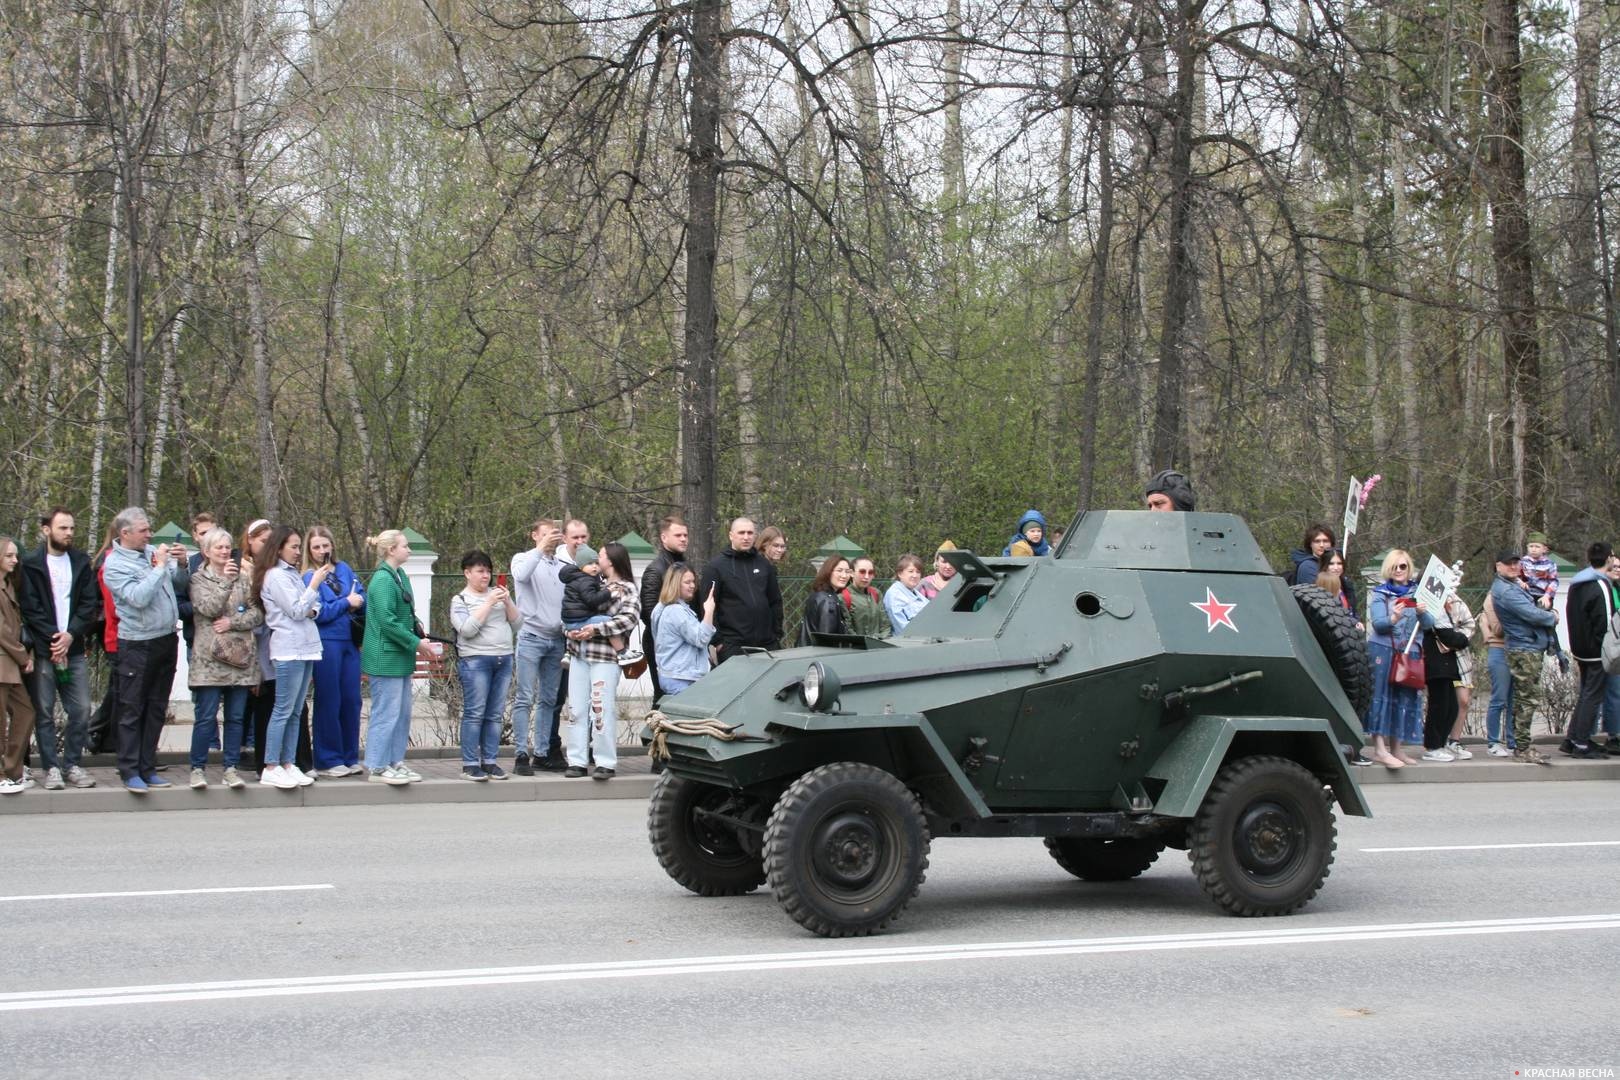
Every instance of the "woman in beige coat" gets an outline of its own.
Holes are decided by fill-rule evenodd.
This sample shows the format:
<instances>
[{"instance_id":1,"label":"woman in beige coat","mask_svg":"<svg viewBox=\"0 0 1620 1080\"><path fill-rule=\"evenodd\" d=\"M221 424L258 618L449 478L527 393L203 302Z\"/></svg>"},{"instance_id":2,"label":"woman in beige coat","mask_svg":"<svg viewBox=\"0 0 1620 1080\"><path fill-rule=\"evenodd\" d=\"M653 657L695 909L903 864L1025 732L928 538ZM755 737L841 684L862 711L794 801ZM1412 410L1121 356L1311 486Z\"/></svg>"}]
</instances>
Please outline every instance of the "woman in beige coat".
<instances>
[{"instance_id":1,"label":"woman in beige coat","mask_svg":"<svg viewBox=\"0 0 1620 1080\"><path fill-rule=\"evenodd\" d=\"M216 527L202 538L203 564L191 578L191 600L195 617L195 635L191 656L188 682L194 697L194 722L190 755L192 789L207 788L205 768L218 714L223 703L225 730L221 741L225 784L235 789L246 785L237 773L250 688L258 684L261 674L253 629L263 623L263 611L252 597L250 577L233 557L231 534Z\"/></svg>"},{"instance_id":2,"label":"woman in beige coat","mask_svg":"<svg viewBox=\"0 0 1620 1080\"><path fill-rule=\"evenodd\" d=\"M19 553L16 543L9 537L0 536L0 737L0 795L19 794L32 784L23 780L22 764L34 726L35 712L23 683L23 676L32 672L34 661L33 649L25 647L22 640L23 625L17 593Z\"/></svg>"}]
</instances>

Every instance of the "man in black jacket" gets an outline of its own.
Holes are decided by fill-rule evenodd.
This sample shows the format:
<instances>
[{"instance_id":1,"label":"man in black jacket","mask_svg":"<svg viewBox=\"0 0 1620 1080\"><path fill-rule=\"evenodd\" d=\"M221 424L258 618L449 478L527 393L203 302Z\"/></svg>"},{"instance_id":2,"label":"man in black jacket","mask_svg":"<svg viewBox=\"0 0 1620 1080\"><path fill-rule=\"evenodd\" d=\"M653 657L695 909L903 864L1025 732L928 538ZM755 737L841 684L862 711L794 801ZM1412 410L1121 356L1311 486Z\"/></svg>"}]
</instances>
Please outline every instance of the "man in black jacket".
<instances>
[{"instance_id":1,"label":"man in black jacket","mask_svg":"<svg viewBox=\"0 0 1620 1080\"><path fill-rule=\"evenodd\" d=\"M689 529L681 515L670 515L661 520L658 533L659 547L654 558L642 576L639 595L641 616L643 627L643 648L653 692L654 704L662 695L658 680L652 624L652 613L659 600L665 574L671 565L684 562L689 544Z\"/></svg>"},{"instance_id":2,"label":"man in black jacket","mask_svg":"<svg viewBox=\"0 0 1620 1080\"><path fill-rule=\"evenodd\" d=\"M718 649L717 662L723 662L750 647L773 649L780 646L783 604L775 566L755 549L756 526L749 518L737 518L732 522L729 534L730 546L709 562L701 576L697 597L708 597L712 585L716 588L715 635L713 640Z\"/></svg>"},{"instance_id":3,"label":"man in black jacket","mask_svg":"<svg viewBox=\"0 0 1620 1080\"><path fill-rule=\"evenodd\" d=\"M1610 544L1597 540L1587 546L1588 567L1574 577L1568 597L1566 611L1570 650L1578 665L1580 687L1578 700L1561 749L1563 753L1575 758L1605 758L1607 754L1603 747L1593 744L1591 734L1607 688L1607 677L1601 662L1602 641L1609 621L1610 607L1609 582L1604 571L1613 552Z\"/></svg>"},{"instance_id":4,"label":"man in black jacket","mask_svg":"<svg viewBox=\"0 0 1620 1080\"><path fill-rule=\"evenodd\" d=\"M68 784L80 788L95 787L95 780L79 766L88 734L90 695L85 650L86 639L100 615L100 595L96 575L85 552L73 546L76 525L72 512L57 506L40 517L42 539L39 547L22 555L20 608L36 654L33 674L26 676L37 716L35 731L42 766L46 769L45 789L60 790ZM64 744L59 756L57 749L55 711L59 698L67 715Z\"/></svg>"}]
</instances>

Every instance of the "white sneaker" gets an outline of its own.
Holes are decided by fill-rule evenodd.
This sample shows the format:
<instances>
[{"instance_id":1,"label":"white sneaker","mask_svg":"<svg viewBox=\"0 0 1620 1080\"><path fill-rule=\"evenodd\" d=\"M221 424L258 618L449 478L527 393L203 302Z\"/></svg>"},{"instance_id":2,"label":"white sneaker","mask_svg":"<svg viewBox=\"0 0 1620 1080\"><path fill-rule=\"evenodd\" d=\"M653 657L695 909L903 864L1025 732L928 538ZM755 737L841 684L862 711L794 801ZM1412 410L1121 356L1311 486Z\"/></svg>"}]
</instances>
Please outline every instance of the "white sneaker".
<instances>
[{"instance_id":1,"label":"white sneaker","mask_svg":"<svg viewBox=\"0 0 1620 1080\"><path fill-rule=\"evenodd\" d=\"M314 778L304 773L294 764L284 766L284 770L289 777L293 782L293 786L309 786L315 783Z\"/></svg>"},{"instance_id":2,"label":"white sneaker","mask_svg":"<svg viewBox=\"0 0 1620 1080\"><path fill-rule=\"evenodd\" d=\"M22 793L24 789L21 783L5 777L0 777L0 795L17 795Z\"/></svg>"},{"instance_id":3,"label":"white sneaker","mask_svg":"<svg viewBox=\"0 0 1620 1080\"><path fill-rule=\"evenodd\" d=\"M82 789L92 788L96 786L97 781L78 765L70 766L66 776L67 782L74 787Z\"/></svg>"},{"instance_id":4,"label":"white sneaker","mask_svg":"<svg viewBox=\"0 0 1620 1080\"><path fill-rule=\"evenodd\" d=\"M423 775L410 768L405 762L399 762L392 767L401 775L405 776L408 782L420 782L424 779Z\"/></svg>"},{"instance_id":5,"label":"white sneaker","mask_svg":"<svg viewBox=\"0 0 1620 1080\"><path fill-rule=\"evenodd\" d=\"M281 766L273 766L261 772L260 784L285 789L297 788L298 782Z\"/></svg>"},{"instance_id":6,"label":"white sneaker","mask_svg":"<svg viewBox=\"0 0 1620 1080\"><path fill-rule=\"evenodd\" d=\"M190 772L189 786L193 789L206 789L208 785L204 769L198 768L192 768Z\"/></svg>"},{"instance_id":7,"label":"white sneaker","mask_svg":"<svg viewBox=\"0 0 1620 1080\"><path fill-rule=\"evenodd\" d=\"M1497 742L1493 742L1488 745L1487 753L1491 756L1501 758L1511 758L1514 752L1503 743Z\"/></svg>"},{"instance_id":8,"label":"white sneaker","mask_svg":"<svg viewBox=\"0 0 1620 1080\"><path fill-rule=\"evenodd\" d=\"M1451 762L1456 760L1450 752L1443 748L1426 751L1421 757L1421 760L1432 762Z\"/></svg>"},{"instance_id":9,"label":"white sneaker","mask_svg":"<svg viewBox=\"0 0 1620 1080\"><path fill-rule=\"evenodd\" d=\"M62 790L66 787L60 768L53 767L48 770L44 786L46 790Z\"/></svg>"},{"instance_id":10,"label":"white sneaker","mask_svg":"<svg viewBox=\"0 0 1620 1080\"><path fill-rule=\"evenodd\" d=\"M347 765L340 765L332 768L316 770L316 775L320 777L333 778L341 778L350 775L351 771Z\"/></svg>"},{"instance_id":11,"label":"white sneaker","mask_svg":"<svg viewBox=\"0 0 1620 1080\"><path fill-rule=\"evenodd\" d=\"M1453 758L1457 760L1465 760L1470 759L1474 756L1472 751L1463 748L1460 743L1454 741L1446 744L1445 749L1452 754Z\"/></svg>"},{"instance_id":12,"label":"white sneaker","mask_svg":"<svg viewBox=\"0 0 1620 1080\"><path fill-rule=\"evenodd\" d=\"M368 782L383 783L396 786L410 784L409 778L398 772L393 766L382 769L374 769L369 771Z\"/></svg>"},{"instance_id":13,"label":"white sneaker","mask_svg":"<svg viewBox=\"0 0 1620 1080\"><path fill-rule=\"evenodd\" d=\"M224 770L224 782L226 786L235 789L239 789L244 787L245 783L240 776L236 768L232 767Z\"/></svg>"}]
</instances>

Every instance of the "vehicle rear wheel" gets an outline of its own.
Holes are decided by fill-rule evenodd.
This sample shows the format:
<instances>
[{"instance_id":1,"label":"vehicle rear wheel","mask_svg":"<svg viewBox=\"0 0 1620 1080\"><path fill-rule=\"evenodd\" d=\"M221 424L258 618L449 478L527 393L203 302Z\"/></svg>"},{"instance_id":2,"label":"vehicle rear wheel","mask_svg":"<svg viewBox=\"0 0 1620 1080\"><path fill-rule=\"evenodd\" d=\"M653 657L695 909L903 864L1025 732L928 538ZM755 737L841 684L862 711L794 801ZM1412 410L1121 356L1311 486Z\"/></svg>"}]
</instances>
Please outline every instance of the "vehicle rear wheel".
<instances>
[{"instance_id":1,"label":"vehicle rear wheel","mask_svg":"<svg viewBox=\"0 0 1620 1080\"><path fill-rule=\"evenodd\" d=\"M654 853L672 880L700 896L726 896L750 893L766 880L763 861L757 845L745 844L737 828L714 819L711 815L721 813L734 815L747 808L736 791L662 772L649 800L648 819L649 834Z\"/></svg>"},{"instance_id":2,"label":"vehicle rear wheel","mask_svg":"<svg viewBox=\"0 0 1620 1080\"><path fill-rule=\"evenodd\" d=\"M783 793L767 821L764 846L765 866L775 897L789 916L812 932L828 937L862 936L883 928L900 915L925 879L930 840L918 798L896 777L871 765L845 762L825 765L804 774Z\"/></svg>"},{"instance_id":3,"label":"vehicle rear wheel","mask_svg":"<svg viewBox=\"0 0 1620 1080\"><path fill-rule=\"evenodd\" d=\"M1365 714L1372 697L1372 673L1364 636L1357 628L1355 618L1338 600L1313 584L1292 586L1292 592L1314 636L1327 658L1357 717Z\"/></svg>"},{"instance_id":4,"label":"vehicle rear wheel","mask_svg":"<svg viewBox=\"0 0 1620 1080\"><path fill-rule=\"evenodd\" d=\"M1191 824L1189 857L1201 887L1224 910L1240 916L1286 915L1300 909L1314 896L1329 873L1334 854L1336 833L1333 814L1321 780L1296 762L1276 756L1251 756L1230 762L1221 769Z\"/></svg>"},{"instance_id":5,"label":"vehicle rear wheel","mask_svg":"<svg viewBox=\"0 0 1620 1080\"><path fill-rule=\"evenodd\" d=\"M1123 881L1135 878L1147 870L1158 858L1165 845L1161 841L1136 838L1104 839L1064 837L1052 837L1045 840L1047 850L1061 867L1078 878L1095 882Z\"/></svg>"}]
</instances>

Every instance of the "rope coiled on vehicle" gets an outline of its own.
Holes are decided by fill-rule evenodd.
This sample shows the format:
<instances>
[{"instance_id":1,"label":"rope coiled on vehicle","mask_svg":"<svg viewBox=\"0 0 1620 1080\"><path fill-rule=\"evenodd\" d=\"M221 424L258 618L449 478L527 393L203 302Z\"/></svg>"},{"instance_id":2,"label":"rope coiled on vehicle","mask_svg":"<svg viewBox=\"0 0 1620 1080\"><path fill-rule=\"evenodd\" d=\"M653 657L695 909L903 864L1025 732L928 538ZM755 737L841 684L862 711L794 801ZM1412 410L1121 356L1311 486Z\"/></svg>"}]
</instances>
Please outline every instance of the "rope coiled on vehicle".
<instances>
[{"instance_id":1,"label":"rope coiled on vehicle","mask_svg":"<svg viewBox=\"0 0 1620 1080\"><path fill-rule=\"evenodd\" d=\"M726 725L717 718L695 719L671 719L660 711L654 710L647 715L644 730L650 735L649 756L655 761L667 761L670 757L666 736L670 734L693 736L709 736L726 741L734 740L741 723Z\"/></svg>"}]
</instances>

